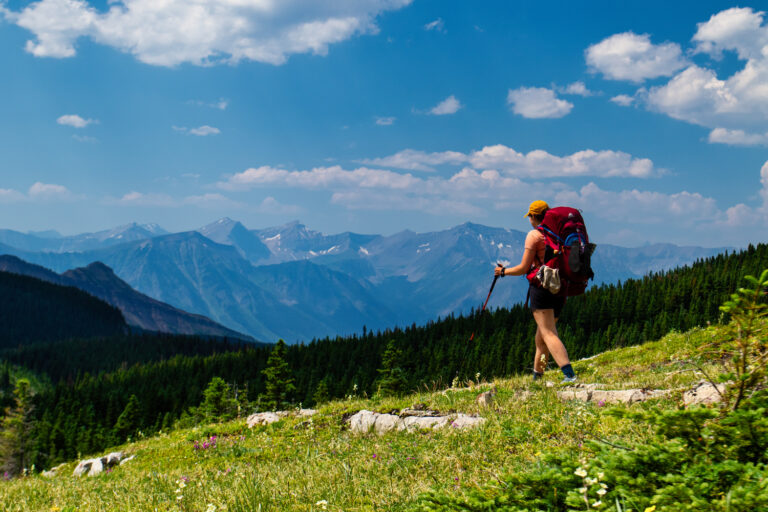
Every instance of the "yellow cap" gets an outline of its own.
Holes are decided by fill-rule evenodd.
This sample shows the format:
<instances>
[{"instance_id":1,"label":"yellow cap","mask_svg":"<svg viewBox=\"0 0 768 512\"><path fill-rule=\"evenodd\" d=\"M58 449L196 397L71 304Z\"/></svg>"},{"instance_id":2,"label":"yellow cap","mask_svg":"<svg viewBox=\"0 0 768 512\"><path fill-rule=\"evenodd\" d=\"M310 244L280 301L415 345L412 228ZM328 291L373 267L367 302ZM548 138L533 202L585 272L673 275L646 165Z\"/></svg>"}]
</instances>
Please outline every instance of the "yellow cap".
<instances>
[{"instance_id":1,"label":"yellow cap","mask_svg":"<svg viewBox=\"0 0 768 512\"><path fill-rule=\"evenodd\" d=\"M528 212L525 216L526 217L533 215L537 216L542 215L545 211L549 209L549 205L545 201L541 200L538 200L531 203L529 207Z\"/></svg>"}]
</instances>

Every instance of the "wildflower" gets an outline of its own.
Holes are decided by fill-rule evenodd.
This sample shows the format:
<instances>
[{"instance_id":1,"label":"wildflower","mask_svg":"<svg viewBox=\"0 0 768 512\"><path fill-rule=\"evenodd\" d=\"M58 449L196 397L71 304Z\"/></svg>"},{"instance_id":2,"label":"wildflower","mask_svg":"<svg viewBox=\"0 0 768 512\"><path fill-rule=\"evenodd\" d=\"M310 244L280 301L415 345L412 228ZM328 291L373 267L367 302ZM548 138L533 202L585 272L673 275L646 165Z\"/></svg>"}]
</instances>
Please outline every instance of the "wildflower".
<instances>
[{"instance_id":1,"label":"wildflower","mask_svg":"<svg viewBox=\"0 0 768 512\"><path fill-rule=\"evenodd\" d=\"M583 478L587 476L587 472L586 471L583 467L579 467L574 473L575 475Z\"/></svg>"},{"instance_id":2,"label":"wildflower","mask_svg":"<svg viewBox=\"0 0 768 512\"><path fill-rule=\"evenodd\" d=\"M207 505L206 512L214 512L216 511L216 507L214 504L210 503L208 504Z\"/></svg>"},{"instance_id":3,"label":"wildflower","mask_svg":"<svg viewBox=\"0 0 768 512\"><path fill-rule=\"evenodd\" d=\"M582 487L578 489L578 492L582 494L586 494L588 490L586 487Z\"/></svg>"},{"instance_id":4,"label":"wildflower","mask_svg":"<svg viewBox=\"0 0 768 512\"><path fill-rule=\"evenodd\" d=\"M321 500L316 502L315 506L317 506L321 508L321 510L327 510L327 506L328 504L327 500Z\"/></svg>"},{"instance_id":5,"label":"wildflower","mask_svg":"<svg viewBox=\"0 0 768 512\"><path fill-rule=\"evenodd\" d=\"M585 481L587 485L591 486L597 483L597 479L587 477L586 479L585 477Z\"/></svg>"},{"instance_id":6,"label":"wildflower","mask_svg":"<svg viewBox=\"0 0 768 512\"><path fill-rule=\"evenodd\" d=\"M53 505L55 506L51 506L50 511L51 512L57 512L61 511L61 509L60 507Z\"/></svg>"},{"instance_id":7,"label":"wildflower","mask_svg":"<svg viewBox=\"0 0 768 512\"><path fill-rule=\"evenodd\" d=\"M655 512L656 508L656 506L655 505L645 508L644 512Z\"/></svg>"},{"instance_id":8,"label":"wildflower","mask_svg":"<svg viewBox=\"0 0 768 512\"><path fill-rule=\"evenodd\" d=\"M602 506L602 502L599 500L592 505L593 508L598 508Z\"/></svg>"},{"instance_id":9,"label":"wildflower","mask_svg":"<svg viewBox=\"0 0 768 512\"><path fill-rule=\"evenodd\" d=\"M375 459L377 458L377 454L374 454L373 453L372 458Z\"/></svg>"},{"instance_id":10,"label":"wildflower","mask_svg":"<svg viewBox=\"0 0 768 512\"><path fill-rule=\"evenodd\" d=\"M597 476L598 478L598 480L603 480L605 475L604 476L604 472L598 472Z\"/></svg>"},{"instance_id":11,"label":"wildflower","mask_svg":"<svg viewBox=\"0 0 768 512\"><path fill-rule=\"evenodd\" d=\"M597 407L603 407L605 404L605 400L600 400L597 405L599 406Z\"/></svg>"},{"instance_id":12,"label":"wildflower","mask_svg":"<svg viewBox=\"0 0 768 512\"><path fill-rule=\"evenodd\" d=\"M607 490L603 488L602 488L598 490L597 489L597 494L602 498L607 492Z\"/></svg>"}]
</instances>

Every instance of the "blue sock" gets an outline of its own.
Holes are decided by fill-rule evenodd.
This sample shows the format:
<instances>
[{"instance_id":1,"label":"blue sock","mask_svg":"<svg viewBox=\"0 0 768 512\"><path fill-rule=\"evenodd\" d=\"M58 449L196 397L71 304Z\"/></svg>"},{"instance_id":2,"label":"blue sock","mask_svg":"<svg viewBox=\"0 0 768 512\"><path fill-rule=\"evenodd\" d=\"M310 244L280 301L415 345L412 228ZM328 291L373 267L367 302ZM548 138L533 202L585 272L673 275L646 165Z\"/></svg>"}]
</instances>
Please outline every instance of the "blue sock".
<instances>
[{"instance_id":1,"label":"blue sock","mask_svg":"<svg viewBox=\"0 0 768 512\"><path fill-rule=\"evenodd\" d=\"M575 373L571 365L572 364L566 364L560 368L566 378L571 378L575 377Z\"/></svg>"}]
</instances>

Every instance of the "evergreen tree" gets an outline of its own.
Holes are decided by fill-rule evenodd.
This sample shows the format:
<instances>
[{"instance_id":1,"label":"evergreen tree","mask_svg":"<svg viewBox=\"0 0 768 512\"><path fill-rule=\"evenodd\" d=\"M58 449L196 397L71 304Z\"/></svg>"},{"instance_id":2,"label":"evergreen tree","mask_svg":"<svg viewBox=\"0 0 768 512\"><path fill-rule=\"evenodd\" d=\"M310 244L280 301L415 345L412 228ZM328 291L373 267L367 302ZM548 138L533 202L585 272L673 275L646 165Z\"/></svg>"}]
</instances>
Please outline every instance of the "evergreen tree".
<instances>
[{"instance_id":1,"label":"evergreen tree","mask_svg":"<svg viewBox=\"0 0 768 512\"><path fill-rule=\"evenodd\" d=\"M260 396L261 401L268 410L277 410L284 406L289 400L295 390L294 379L290 368L286 360L287 347L284 341L280 339L271 352L267 361L267 367L263 370L265 391Z\"/></svg>"},{"instance_id":2,"label":"evergreen tree","mask_svg":"<svg viewBox=\"0 0 768 512\"><path fill-rule=\"evenodd\" d=\"M31 449L33 442L31 434L33 428L32 415L32 394L29 380L21 378L16 381L14 392L14 405L6 411L6 415L0 421L0 467L0 471L14 475L18 474L25 470L29 469L29 462L33 459Z\"/></svg>"},{"instance_id":3,"label":"evergreen tree","mask_svg":"<svg viewBox=\"0 0 768 512\"><path fill-rule=\"evenodd\" d=\"M135 394L130 396L130 398L125 408L118 418L113 430L120 441L124 441L130 436L134 434L140 425L140 405L138 399Z\"/></svg>"},{"instance_id":4,"label":"evergreen tree","mask_svg":"<svg viewBox=\"0 0 768 512\"><path fill-rule=\"evenodd\" d=\"M378 393L384 396L395 395L399 395L407 390L408 382L403 366L403 352L398 348L396 340L392 339L388 343L382 357L382 368L377 370L379 377L377 381Z\"/></svg>"},{"instance_id":5,"label":"evergreen tree","mask_svg":"<svg viewBox=\"0 0 768 512\"><path fill-rule=\"evenodd\" d=\"M327 382L327 379L324 378L319 382L313 395L313 400L316 405L329 401L331 398Z\"/></svg>"},{"instance_id":6,"label":"evergreen tree","mask_svg":"<svg viewBox=\"0 0 768 512\"><path fill-rule=\"evenodd\" d=\"M202 419L207 422L219 422L229 420L237 416L239 408L239 404L230 386L221 377L214 377L209 383L203 394L203 400L197 410Z\"/></svg>"}]
</instances>

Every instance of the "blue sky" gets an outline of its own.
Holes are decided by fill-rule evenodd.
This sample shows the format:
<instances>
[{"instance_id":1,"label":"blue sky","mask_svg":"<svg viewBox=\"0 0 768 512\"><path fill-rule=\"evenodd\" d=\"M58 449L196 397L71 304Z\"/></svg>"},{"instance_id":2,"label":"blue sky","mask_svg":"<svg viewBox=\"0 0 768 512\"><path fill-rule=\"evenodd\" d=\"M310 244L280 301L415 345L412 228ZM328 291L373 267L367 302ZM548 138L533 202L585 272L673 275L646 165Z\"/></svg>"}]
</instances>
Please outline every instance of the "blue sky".
<instances>
[{"instance_id":1,"label":"blue sky","mask_svg":"<svg viewBox=\"0 0 768 512\"><path fill-rule=\"evenodd\" d=\"M650 242L722 246L765 241L768 228L768 19L757 2L736 5L722 2L538 2L418 0L170 0L166 1L0 0L0 180L0 227L24 231L54 229L66 234L104 229L129 222L155 222L171 231L194 229L226 215L256 229L298 219L317 231L384 233L439 230L467 221L524 230L526 204L535 199L582 208L594 240L632 246Z\"/></svg>"}]
</instances>

